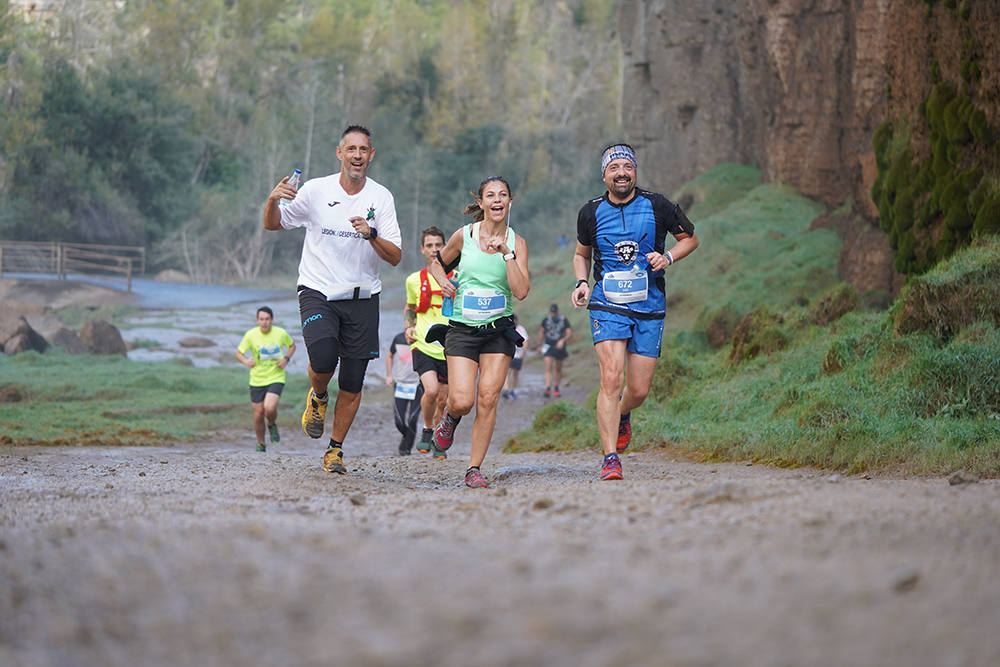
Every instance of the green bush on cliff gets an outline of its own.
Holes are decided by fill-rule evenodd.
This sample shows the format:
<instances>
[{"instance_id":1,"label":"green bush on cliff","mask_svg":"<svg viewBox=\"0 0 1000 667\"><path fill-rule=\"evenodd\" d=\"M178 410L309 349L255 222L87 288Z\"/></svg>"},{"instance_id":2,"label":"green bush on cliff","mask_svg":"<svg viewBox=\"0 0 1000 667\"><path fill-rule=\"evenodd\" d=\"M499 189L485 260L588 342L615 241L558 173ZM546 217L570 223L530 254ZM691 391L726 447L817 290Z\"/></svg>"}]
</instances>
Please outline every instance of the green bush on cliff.
<instances>
[{"instance_id":1,"label":"green bush on cliff","mask_svg":"<svg viewBox=\"0 0 1000 667\"><path fill-rule=\"evenodd\" d=\"M902 273L922 273L969 242L974 236L991 233L997 228L994 199L1000 192L997 186L997 150L992 140L995 134L982 110L975 107L969 97L956 91L951 84L944 82L936 84L919 108L920 116L927 121L930 154L915 163L911 149L911 128L902 122L897 130L891 122L885 122L876 131L873 138L878 174L872 188L872 197L878 208L881 228L886 232L894 252L894 265Z\"/></svg>"}]
</instances>

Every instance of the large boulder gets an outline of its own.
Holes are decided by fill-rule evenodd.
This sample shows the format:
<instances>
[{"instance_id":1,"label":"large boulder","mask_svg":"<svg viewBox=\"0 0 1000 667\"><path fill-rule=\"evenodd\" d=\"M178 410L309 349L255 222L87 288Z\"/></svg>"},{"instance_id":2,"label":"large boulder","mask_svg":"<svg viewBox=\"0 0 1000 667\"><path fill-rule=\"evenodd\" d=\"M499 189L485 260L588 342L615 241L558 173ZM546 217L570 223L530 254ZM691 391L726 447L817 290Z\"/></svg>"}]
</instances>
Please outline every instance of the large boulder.
<instances>
[{"instance_id":1,"label":"large boulder","mask_svg":"<svg viewBox=\"0 0 1000 667\"><path fill-rule=\"evenodd\" d=\"M189 336L191 337L186 337L178 341L179 347L192 348L199 348L212 347L216 345L214 341L208 338L196 336Z\"/></svg>"},{"instance_id":2,"label":"large boulder","mask_svg":"<svg viewBox=\"0 0 1000 667\"><path fill-rule=\"evenodd\" d=\"M86 354L90 351L87 346L81 339L77 333L70 329L65 327L61 327L53 334L48 339L50 344L60 347L72 354Z\"/></svg>"},{"instance_id":3,"label":"large boulder","mask_svg":"<svg viewBox=\"0 0 1000 667\"><path fill-rule=\"evenodd\" d=\"M44 352L48 346L46 340L36 331L32 327L24 317L20 317L12 331L6 328L2 335L4 340L0 340L5 354L14 354L26 351L33 350L40 352Z\"/></svg>"},{"instance_id":4,"label":"large boulder","mask_svg":"<svg viewBox=\"0 0 1000 667\"><path fill-rule=\"evenodd\" d=\"M108 322L101 320L91 320L84 324L80 331L79 336L90 352L94 354L119 354L125 356L127 352L127 348L119 330Z\"/></svg>"}]
</instances>

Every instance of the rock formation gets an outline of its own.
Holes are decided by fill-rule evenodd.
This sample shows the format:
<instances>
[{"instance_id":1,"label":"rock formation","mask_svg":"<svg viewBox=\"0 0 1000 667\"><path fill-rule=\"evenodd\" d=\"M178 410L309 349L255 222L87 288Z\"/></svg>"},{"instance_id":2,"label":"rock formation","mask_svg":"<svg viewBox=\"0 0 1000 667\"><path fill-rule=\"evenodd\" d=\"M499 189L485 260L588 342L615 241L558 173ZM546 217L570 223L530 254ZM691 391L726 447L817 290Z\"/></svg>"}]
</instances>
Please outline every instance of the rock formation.
<instances>
[{"instance_id":1,"label":"rock formation","mask_svg":"<svg viewBox=\"0 0 1000 667\"><path fill-rule=\"evenodd\" d=\"M851 258L846 264L883 260L892 253L870 253L871 243L887 245L883 234L872 226L878 214L870 194L876 171L872 139L875 128L889 116L912 115L933 84L933 60L950 79L959 77L962 25L976 31L984 62L997 62L1000 46L1000 3L970 3L970 14L917 0L711 0L695 3L672 0L621 0L619 26L624 48L623 119L627 137L640 152L641 183L668 193L696 175L720 163L732 161L758 165L767 180L785 182L834 209L848 201L856 213L857 224L844 239L851 246L866 249L867 257ZM900 282L890 266L873 267L881 289L893 290ZM986 75L981 89L995 96L997 86ZM852 242L853 234L866 234L864 245ZM998 121L995 101L990 121Z\"/></svg>"}]
</instances>

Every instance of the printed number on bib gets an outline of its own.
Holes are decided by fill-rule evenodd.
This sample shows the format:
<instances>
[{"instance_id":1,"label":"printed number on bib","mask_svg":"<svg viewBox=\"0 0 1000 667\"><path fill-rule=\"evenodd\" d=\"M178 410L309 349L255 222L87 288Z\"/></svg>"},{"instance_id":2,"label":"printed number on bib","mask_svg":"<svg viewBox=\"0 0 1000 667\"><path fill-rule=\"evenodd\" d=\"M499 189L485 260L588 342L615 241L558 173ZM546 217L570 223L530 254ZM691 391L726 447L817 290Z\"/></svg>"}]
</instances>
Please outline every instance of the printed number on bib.
<instances>
[{"instance_id":1,"label":"printed number on bib","mask_svg":"<svg viewBox=\"0 0 1000 667\"><path fill-rule=\"evenodd\" d=\"M395 388L395 397L406 400L415 400L418 386L418 384L410 384L397 382Z\"/></svg>"},{"instance_id":2,"label":"printed number on bib","mask_svg":"<svg viewBox=\"0 0 1000 667\"><path fill-rule=\"evenodd\" d=\"M608 301L618 304L625 304L645 301L648 293L648 274L641 269L633 268L633 270L609 272L603 277L602 284L605 297Z\"/></svg>"},{"instance_id":3,"label":"printed number on bib","mask_svg":"<svg viewBox=\"0 0 1000 667\"><path fill-rule=\"evenodd\" d=\"M467 320L476 321L485 321L502 315L506 310L507 304L505 295L497 289L481 288L477 289L473 288L465 291L462 298L462 317Z\"/></svg>"}]
</instances>

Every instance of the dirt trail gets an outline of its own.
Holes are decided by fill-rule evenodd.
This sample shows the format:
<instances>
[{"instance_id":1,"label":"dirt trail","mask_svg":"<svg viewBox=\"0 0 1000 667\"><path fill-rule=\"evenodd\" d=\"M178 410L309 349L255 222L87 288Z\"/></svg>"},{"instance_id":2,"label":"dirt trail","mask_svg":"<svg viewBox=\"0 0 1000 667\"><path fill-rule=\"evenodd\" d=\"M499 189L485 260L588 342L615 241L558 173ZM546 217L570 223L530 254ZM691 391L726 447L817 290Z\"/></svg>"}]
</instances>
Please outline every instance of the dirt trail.
<instances>
[{"instance_id":1,"label":"dirt trail","mask_svg":"<svg viewBox=\"0 0 1000 667\"><path fill-rule=\"evenodd\" d=\"M1000 665L1000 481L950 485L947 479L875 479L741 464L709 465L680 461L661 449L624 456L624 482L598 482L598 451L504 455L495 443L483 468L493 487L476 491L462 487L471 421L463 421L449 460L394 456L399 437L392 425L388 390L367 391L346 446L348 476L330 476L319 469L322 446L296 429L298 396L282 399L283 442L261 455L253 451L249 433L224 433L200 443L146 448L0 448L0 665L592 665L868 665ZM501 404L496 443L528 426L542 399L538 363L526 365L524 398ZM581 403L590 388L569 386L566 396Z\"/></svg>"},{"instance_id":2,"label":"dirt trail","mask_svg":"<svg viewBox=\"0 0 1000 667\"><path fill-rule=\"evenodd\" d=\"M993 480L952 487L946 479L864 479L808 470L781 470L741 464L709 465L681 462L660 449L625 456L625 482L599 483L597 452L489 455L484 469L493 488L474 491L460 485L466 463L461 440L448 461L391 456L398 438L379 419L380 401L371 402L349 444L347 476L331 476L319 470L320 445L287 428L284 442L264 455L251 452L244 438L153 448L0 449L0 665L235 665L239 664L362 665L1000 665L1000 528L1000 484ZM501 423L513 423L508 402Z\"/></svg>"}]
</instances>

